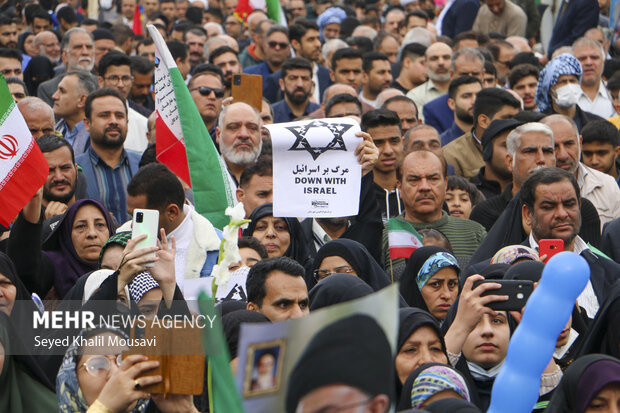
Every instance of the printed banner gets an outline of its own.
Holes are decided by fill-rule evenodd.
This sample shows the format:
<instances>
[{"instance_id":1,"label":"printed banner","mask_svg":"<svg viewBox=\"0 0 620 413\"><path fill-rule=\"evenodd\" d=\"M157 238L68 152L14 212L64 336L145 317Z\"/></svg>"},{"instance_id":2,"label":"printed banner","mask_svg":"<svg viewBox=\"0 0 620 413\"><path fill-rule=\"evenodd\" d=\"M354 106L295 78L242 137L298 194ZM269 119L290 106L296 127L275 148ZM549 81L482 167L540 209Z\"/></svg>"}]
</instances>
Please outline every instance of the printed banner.
<instances>
[{"instance_id":1,"label":"printed banner","mask_svg":"<svg viewBox=\"0 0 620 413\"><path fill-rule=\"evenodd\" d=\"M238 350L239 361L236 376L237 386L243 397L245 411L255 413L289 411L285 407L287 400L297 389L289 387L292 375L298 376L299 372L295 370L312 340L328 328L338 322L346 323L355 316L367 316L374 320L383 332L391 350L395 352L398 324L398 286L394 284L366 297L314 311L306 317L274 323L252 323L242 324Z\"/></svg>"},{"instance_id":2,"label":"printed banner","mask_svg":"<svg viewBox=\"0 0 620 413\"><path fill-rule=\"evenodd\" d=\"M359 198L361 182L361 167L354 152L362 139L354 135L360 130L359 123L349 118L330 118L266 125L271 135L273 150L273 211L275 217L310 217L314 218L343 217L357 215L359 208Z\"/></svg>"}]
</instances>

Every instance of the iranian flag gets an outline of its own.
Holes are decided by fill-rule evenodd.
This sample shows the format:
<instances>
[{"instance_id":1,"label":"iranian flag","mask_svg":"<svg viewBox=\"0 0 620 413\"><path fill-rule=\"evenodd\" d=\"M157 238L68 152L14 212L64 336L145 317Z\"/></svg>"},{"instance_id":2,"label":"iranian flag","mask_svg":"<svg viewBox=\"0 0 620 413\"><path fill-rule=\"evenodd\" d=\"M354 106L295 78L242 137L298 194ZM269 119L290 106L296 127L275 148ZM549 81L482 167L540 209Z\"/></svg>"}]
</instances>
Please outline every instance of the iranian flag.
<instances>
[{"instance_id":1,"label":"iranian flag","mask_svg":"<svg viewBox=\"0 0 620 413\"><path fill-rule=\"evenodd\" d=\"M157 114L156 123L156 156L158 161L166 165L179 177L191 187L194 195L194 204L196 211L205 217L217 228L222 229L230 220L225 214L226 207L235 205L227 174L227 169L218 153L178 68L159 31L152 25L147 25L147 29L156 46L156 60L154 74L155 101Z\"/></svg>"},{"instance_id":2,"label":"iranian flag","mask_svg":"<svg viewBox=\"0 0 620 413\"><path fill-rule=\"evenodd\" d=\"M9 90L4 76L0 75L0 224L7 228L20 211L43 185L48 177L49 167L47 162L36 143Z\"/></svg>"},{"instance_id":3,"label":"iranian flag","mask_svg":"<svg viewBox=\"0 0 620 413\"><path fill-rule=\"evenodd\" d=\"M247 17L253 10L258 9L266 11L269 18L273 20L278 24L287 26L287 23L284 11L279 0L240 0L237 5L234 13L241 21L247 22Z\"/></svg>"},{"instance_id":4,"label":"iranian flag","mask_svg":"<svg viewBox=\"0 0 620 413\"><path fill-rule=\"evenodd\" d=\"M411 224L397 219L389 219L387 225L388 233L389 249L390 259L404 258L408 259L413 251L423 246L422 241L422 236L415 230Z\"/></svg>"}]
</instances>

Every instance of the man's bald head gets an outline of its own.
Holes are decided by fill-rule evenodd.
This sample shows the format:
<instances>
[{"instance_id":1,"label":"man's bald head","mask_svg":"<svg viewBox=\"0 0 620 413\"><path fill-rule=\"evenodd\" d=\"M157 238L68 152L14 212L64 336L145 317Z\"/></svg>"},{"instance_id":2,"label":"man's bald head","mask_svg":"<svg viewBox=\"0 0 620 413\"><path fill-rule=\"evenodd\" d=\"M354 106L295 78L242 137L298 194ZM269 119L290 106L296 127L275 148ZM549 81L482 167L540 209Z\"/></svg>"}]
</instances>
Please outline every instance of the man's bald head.
<instances>
[{"instance_id":1,"label":"man's bald head","mask_svg":"<svg viewBox=\"0 0 620 413\"><path fill-rule=\"evenodd\" d=\"M323 104L327 103L330 99L339 94L349 94L355 97L358 96L354 88L348 84L340 83L336 83L331 85L324 91L323 96L323 101L322 99Z\"/></svg>"},{"instance_id":2,"label":"man's bald head","mask_svg":"<svg viewBox=\"0 0 620 413\"><path fill-rule=\"evenodd\" d=\"M20 101L17 106L25 120L29 129L35 140L45 134L53 134L55 130L55 120L53 111L51 107L41 99L36 97L27 97Z\"/></svg>"}]
</instances>

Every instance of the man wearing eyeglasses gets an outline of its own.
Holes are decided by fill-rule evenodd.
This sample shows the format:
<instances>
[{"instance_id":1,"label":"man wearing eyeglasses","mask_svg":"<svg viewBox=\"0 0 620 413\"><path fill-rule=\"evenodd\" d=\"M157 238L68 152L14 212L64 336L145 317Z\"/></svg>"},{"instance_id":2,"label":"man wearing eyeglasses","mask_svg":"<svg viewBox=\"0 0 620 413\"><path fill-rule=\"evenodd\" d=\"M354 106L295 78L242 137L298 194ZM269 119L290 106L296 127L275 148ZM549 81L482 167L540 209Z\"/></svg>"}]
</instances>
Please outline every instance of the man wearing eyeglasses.
<instances>
[{"instance_id":1,"label":"man wearing eyeglasses","mask_svg":"<svg viewBox=\"0 0 620 413\"><path fill-rule=\"evenodd\" d=\"M130 58L124 54L116 51L113 51L106 54L101 58L98 69L98 83L101 88L111 88L116 90L122 95L124 99L128 98L134 78L132 72ZM128 105L128 117L127 136L124 145L125 149L142 153L148 145L147 133L148 129L148 119Z\"/></svg>"},{"instance_id":2,"label":"man wearing eyeglasses","mask_svg":"<svg viewBox=\"0 0 620 413\"><path fill-rule=\"evenodd\" d=\"M267 84L267 80L270 75L281 69L284 62L290 55L290 45L288 35L288 30L285 26L273 25L267 32L263 46L265 54L265 60L258 64L244 69L244 73L263 75L263 90Z\"/></svg>"},{"instance_id":3,"label":"man wearing eyeglasses","mask_svg":"<svg viewBox=\"0 0 620 413\"><path fill-rule=\"evenodd\" d=\"M188 88L209 133L215 144L219 148L215 139L216 135L216 128L220 112L222 108L222 101L225 95L223 74L220 68L211 64L204 64L197 67L188 84Z\"/></svg>"}]
</instances>

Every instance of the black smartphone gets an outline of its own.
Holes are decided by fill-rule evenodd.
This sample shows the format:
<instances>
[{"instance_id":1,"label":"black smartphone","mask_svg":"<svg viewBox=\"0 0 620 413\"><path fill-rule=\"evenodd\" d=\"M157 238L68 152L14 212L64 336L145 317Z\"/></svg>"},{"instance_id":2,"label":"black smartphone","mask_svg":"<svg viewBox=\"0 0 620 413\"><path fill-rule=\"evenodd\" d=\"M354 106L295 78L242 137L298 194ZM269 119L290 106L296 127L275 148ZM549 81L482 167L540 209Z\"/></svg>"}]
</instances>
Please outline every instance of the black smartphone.
<instances>
[{"instance_id":1,"label":"black smartphone","mask_svg":"<svg viewBox=\"0 0 620 413\"><path fill-rule=\"evenodd\" d=\"M480 296L495 295L506 295L509 297L507 301L497 301L488 303L486 306L496 311L520 311L527 301L533 290L533 282L530 280L498 280L490 279L488 280L481 280L474 282L473 287L475 289L479 285L483 283L496 283L501 284L501 287L497 289L488 290Z\"/></svg>"}]
</instances>

